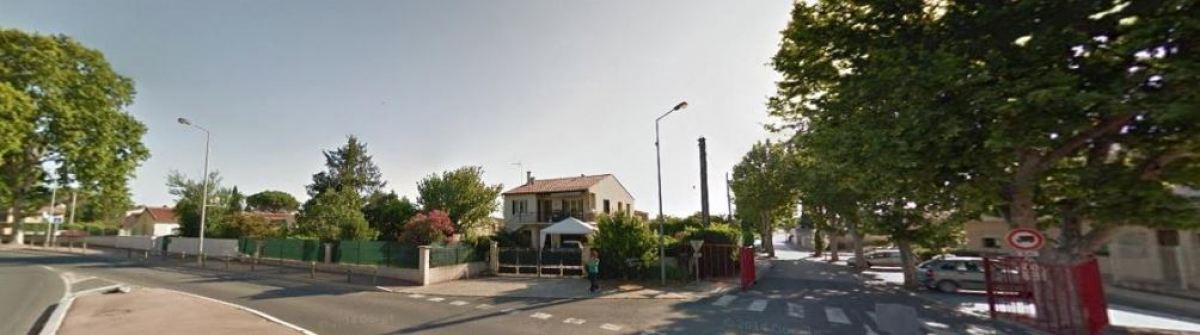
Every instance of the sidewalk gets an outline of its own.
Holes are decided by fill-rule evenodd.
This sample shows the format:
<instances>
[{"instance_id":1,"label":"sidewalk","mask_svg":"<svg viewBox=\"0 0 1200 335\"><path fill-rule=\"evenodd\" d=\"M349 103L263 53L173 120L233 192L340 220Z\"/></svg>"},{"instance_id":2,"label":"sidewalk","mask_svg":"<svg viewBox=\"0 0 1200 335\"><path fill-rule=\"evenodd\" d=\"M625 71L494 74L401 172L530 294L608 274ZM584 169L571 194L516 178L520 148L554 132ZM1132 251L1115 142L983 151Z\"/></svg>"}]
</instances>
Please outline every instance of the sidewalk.
<instances>
[{"instance_id":1,"label":"sidewalk","mask_svg":"<svg viewBox=\"0 0 1200 335\"><path fill-rule=\"evenodd\" d=\"M264 315L260 315L242 308L173 291L150 288L139 288L127 293L94 294L76 298L68 311L58 334L65 335L83 334L94 335L118 335L155 332L187 335L194 334L290 334L306 334L303 330Z\"/></svg>"},{"instance_id":2,"label":"sidewalk","mask_svg":"<svg viewBox=\"0 0 1200 335\"><path fill-rule=\"evenodd\" d=\"M559 298L644 299L667 299L696 300L737 288L737 281L704 281L682 285L662 287L646 285L642 283L607 280L601 282L602 293L594 294L588 293L589 281L579 278L538 278L516 277L488 277L483 278L459 280L421 287L406 286L394 287L381 286L380 288L394 293L425 294L436 294L448 296L538 298Z\"/></svg>"}]
</instances>

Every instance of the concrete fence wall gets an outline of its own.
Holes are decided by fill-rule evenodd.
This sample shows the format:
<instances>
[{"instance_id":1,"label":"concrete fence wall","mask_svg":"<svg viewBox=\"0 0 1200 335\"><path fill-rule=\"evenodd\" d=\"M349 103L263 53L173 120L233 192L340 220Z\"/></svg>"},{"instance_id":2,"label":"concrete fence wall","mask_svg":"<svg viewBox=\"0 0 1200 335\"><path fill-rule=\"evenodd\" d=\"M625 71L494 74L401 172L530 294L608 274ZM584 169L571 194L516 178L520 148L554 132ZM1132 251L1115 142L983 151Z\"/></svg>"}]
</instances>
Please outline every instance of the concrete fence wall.
<instances>
[{"instance_id":1,"label":"concrete fence wall","mask_svg":"<svg viewBox=\"0 0 1200 335\"><path fill-rule=\"evenodd\" d=\"M159 238L151 236L90 236L85 239L89 245L103 246L123 249L146 250L154 250L159 244Z\"/></svg>"},{"instance_id":2,"label":"concrete fence wall","mask_svg":"<svg viewBox=\"0 0 1200 335\"><path fill-rule=\"evenodd\" d=\"M209 257L232 257L238 255L238 239L230 239L206 238L204 241L204 253ZM171 237L167 249L168 253L178 254L182 253L189 254L197 254L199 243L199 238L175 237Z\"/></svg>"}]
</instances>

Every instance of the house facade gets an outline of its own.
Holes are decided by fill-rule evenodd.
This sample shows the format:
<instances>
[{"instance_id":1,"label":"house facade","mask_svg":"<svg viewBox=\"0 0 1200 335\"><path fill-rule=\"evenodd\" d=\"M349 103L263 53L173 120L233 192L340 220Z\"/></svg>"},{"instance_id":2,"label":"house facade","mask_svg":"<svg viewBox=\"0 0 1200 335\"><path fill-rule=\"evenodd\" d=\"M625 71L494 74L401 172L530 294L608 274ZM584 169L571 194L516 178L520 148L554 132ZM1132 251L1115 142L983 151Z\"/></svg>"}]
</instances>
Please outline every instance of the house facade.
<instances>
[{"instance_id":1,"label":"house facade","mask_svg":"<svg viewBox=\"0 0 1200 335\"><path fill-rule=\"evenodd\" d=\"M148 207L139 212L127 217L123 224L128 226L129 234L133 236L160 236L173 235L177 234L180 227L173 208L164 206L162 207Z\"/></svg>"},{"instance_id":2,"label":"house facade","mask_svg":"<svg viewBox=\"0 0 1200 335\"><path fill-rule=\"evenodd\" d=\"M528 174L526 183L503 193L504 229L511 232L516 231L528 233L533 241L531 247L559 247L564 240L574 240L585 242L590 233L594 232L596 218L601 214L634 213L634 198L612 174L603 174L538 180ZM565 223L561 227L550 229L557 223ZM552 234L542 234L543 230L556 232Z\"/></svg>"}]
</instances>

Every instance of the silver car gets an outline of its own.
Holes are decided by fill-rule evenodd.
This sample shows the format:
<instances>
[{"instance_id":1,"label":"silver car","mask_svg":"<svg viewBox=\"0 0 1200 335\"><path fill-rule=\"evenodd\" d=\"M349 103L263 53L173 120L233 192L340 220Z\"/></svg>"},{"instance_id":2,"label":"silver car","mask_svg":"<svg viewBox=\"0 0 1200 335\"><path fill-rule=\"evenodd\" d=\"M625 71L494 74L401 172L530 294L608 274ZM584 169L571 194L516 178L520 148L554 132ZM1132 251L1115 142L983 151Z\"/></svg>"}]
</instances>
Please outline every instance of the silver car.
<instances>
[{"instance_id":1,"label":"silver car","mask_svg":"<svg viewBox=\"0 0 1200 335\"><path fill-rule=\"evenodd\" d=\"M918 265L918 278L923 285L931 289L935 289L942 292L953 293L961 289L972 290L985 290L986 286L983 259L976 257L957 257L953 258L936 259L924 262Z\"/></svg>"},{"instance_id":2,"label":"silver car","mask_svg":"<svg viewBox=\"0 0 1200 335\"><path fill-rule=\"evenodd\" d=\"M902 264L899 250L889 249L881 249L865 253L864 258L866 267L880 266L891 267L900 267ZM856 262L853 259L846 262L850 266L855 266Z\"/></svg>"}]
</instances>

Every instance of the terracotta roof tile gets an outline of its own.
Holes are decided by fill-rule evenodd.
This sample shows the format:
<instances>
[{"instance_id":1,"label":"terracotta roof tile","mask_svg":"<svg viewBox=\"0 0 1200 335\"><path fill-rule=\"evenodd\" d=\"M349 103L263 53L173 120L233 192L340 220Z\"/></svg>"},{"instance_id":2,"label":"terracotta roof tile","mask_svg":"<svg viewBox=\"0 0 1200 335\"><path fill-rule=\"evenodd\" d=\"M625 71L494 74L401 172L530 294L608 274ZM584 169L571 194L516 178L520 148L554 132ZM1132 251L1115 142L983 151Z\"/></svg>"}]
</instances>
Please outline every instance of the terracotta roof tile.
<instances>
[{"instance_id":1,"label":"terracotta roof tile","mask_svg":"<svg viewBox=\"0 0 1200 335\"><path fill-rule=\"evenodd\" d=\"M176 215L172 208L166 207L146 207L146 212L150 214L152 220L157 223L177 223Z\"/></svg>"},{"instance_id":2,"label":"terracotta roof tile","mask_svg":"<svg viewBox=\"0 0 1200 335\"><path fill-rule=\"evenodd\" d=\"M573 177L535 180L515 188L503 193L506 195L517 194L540 193L560 192L583 191L598 183L605 178L610 177L612 174L604 174L600 175L586 175L577 177Z\"/></svg>"}]
</instances>

